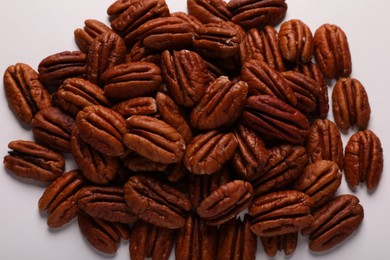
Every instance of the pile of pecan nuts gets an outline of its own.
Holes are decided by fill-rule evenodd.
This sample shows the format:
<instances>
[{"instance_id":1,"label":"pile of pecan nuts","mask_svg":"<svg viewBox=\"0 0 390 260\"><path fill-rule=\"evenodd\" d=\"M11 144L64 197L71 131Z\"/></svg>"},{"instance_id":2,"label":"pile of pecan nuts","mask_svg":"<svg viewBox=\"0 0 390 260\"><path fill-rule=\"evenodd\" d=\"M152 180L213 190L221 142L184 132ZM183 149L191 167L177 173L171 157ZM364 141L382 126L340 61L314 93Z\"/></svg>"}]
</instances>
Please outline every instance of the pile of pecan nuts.
<instances>
[{"instance_id":1,"label":"pile of pecan nuts","mask_svg":"<svg viewBox=\"0 0 390 260\"><path fill-rule=\"evenodd\" d=\"M367 128L371 112L365 87L356 79L351 78L352 62L346 35L337 25L323 24L313 33L303 21L296 19L284 21L287 5L284 0L188 0L188 13L181 12L171 13L164 0L116 0L107 9L110 25L91 19L86 20L84 28L75 29L74 36L79 50L56 53L43 59L36 70L23 62L9 66L4 74L4 88L8 103L19 121L33 132L34 140L16 140L9 143L10 153L4 157L4 165L11 174L48 184L39 201L39 209L47 214L47 223L50 228L60 228L76 218L82 233L93 247L105 253L115 254L122 238L130 240L130 259L167 259L174 247L176 259L255 259L258 236L267 255L273 256L281 249L287 256L294 253L299 235L306 236L310 251L325 251L337 246L357 230L363 220L364 212L356 195L336 193L343 178L353 191L364 183L371 192L377 188L383 168L383 153L379 138ZM331 99L334 122L327 118L329 105L327 80L335 79ZM65 172L64 154L71 154L79 168ZM355 131L344 148L340 135L350 130Z\"/></svg>"}]
</instances>

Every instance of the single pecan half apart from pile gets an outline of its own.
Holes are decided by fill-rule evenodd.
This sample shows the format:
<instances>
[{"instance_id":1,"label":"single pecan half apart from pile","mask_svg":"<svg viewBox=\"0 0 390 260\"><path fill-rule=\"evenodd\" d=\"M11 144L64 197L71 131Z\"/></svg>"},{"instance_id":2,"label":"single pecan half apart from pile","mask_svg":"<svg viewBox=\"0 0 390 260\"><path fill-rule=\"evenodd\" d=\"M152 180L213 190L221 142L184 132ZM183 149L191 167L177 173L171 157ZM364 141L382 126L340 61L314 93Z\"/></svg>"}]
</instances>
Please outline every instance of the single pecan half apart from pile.
<instances>
[{"instance_id":1,"label":"single pecan half apart from pile","mask_svg":"<svg viewBox=\"0 0 390 260\"><path fill-rule=\"evenodd\" d=\"M359 204L359 200L356 196L348 194L338 196L314 212L313 215L314 220L309 227L302 230L302 235L309 235L310 242L309 243L309 249L313 251L320 252L328 250L341 243L355 232L359 227L364 217L364 208Z\"/></svg>"},{"instance_id":2,"label":"single pecan half apart from pile","mask_svg":"<svg viewBox=\"0 0 390 260\"><path fill-rule=\"evenodd\" d=\"M105 32L110 32L111 28L106 25L102 22L94 19L88 19L84 21L85 26L83 27L85 28L79 28L75 29L74 34L75 39L76 43L81 51L85 53L88 53L91 45L94 39L101 34Z\"/></svg>"},{"instance_id":3,"label":"single pecan half apart from pile","mask_svg":"<svg viewBox=\"0 0 390 260\"><path fill-rule=\"evenodd\" d=\"M269 237L260 237L260 240L262 244L264 251L268 256L273 257L277 254L277 251L284 251L285 256L289 256L291 255L295 252L298 242L298 232L294 232L286 234Z\"/></svg>"},{"instance_id":4,"label":"single pecan half apart from pile","mask_svg":"<svg viewBox=\"0 0 390 260\"><path fill-rule=\"evenodd\" d=\"M347 131L352 125L356 124L359 130L363 130L367 128L371 114L371 110L369 102L368 96L364 87L360 81L356 79L352 78L340 78L334 87L332 94L332 108L335 121L336 125L343 131Z\"/></svg>"},{"instance_id":5,"label":"single pecan half apart from pile","mask_svg":"<svg viewBox=\"0 0 390 260\"><path fill-rule=\"evenodd\" d=\"M310 213L310 208L312 204L312 200L309 195L299 191L291 190L282 191L269 193L259 197L253 201L248 210L249 214L253 217L251 228L252 232L261 237L267 237L286 234L302 230L302 229L307 227L313 222L313 217Z\"/></svg>"},{"instance_id":6,"label":"single pecan half apart from pile","mask_svg":"<svg viewBox=\"0 0 390 260\"><path fill-rule=\"evenodd\" d=\"M32 119L39 110L52 106L50 94L38 79L38 73L32 68L29 65L21 63L17 63L8 67L5 72L3 77L4 91L8 104L19 120L26 125L30 125Z\"/></svg>"},{"instance_id":7,"label":"single pecan half apart from pile","mask_svg":"<svg viewBox=\"0 0 390 260\"><path fill-rule=\"evenodd\" d=\"M9 143L7 148L12 149L4 158L3 163L5 168L11 173L22 178L29 178L44 182L51 182L60 176L63 172L65 168L65 159L61 154L38 144L32 141L22 140L17 140Z\"/></svg>"},{"instance_id":8,"label":"single pecan half apart from pile","mask_svg":"<svg viewBox=\"0 0 390 260\"><path fill-rule=\"evenodd\" d=\"M205 24L214 22L218 22L222 20L225 21L229 21L231 18L231 13L227 7L227 3L222 0L187 0L188 13L192 15L198 19Z\"/></svg>"},{"instance_id":9,"label":"single pecan half apart from pile","mask_svg":"<svg viewBox=\"0 0 390 260\"><path fill-rule=\"evenodd\" d=\"M365 183L368 189L372 191L376 189L379 183L382 174L384 161L382 145L380 140L373 131L366 129L366 130L358 132L351 136L345 148L344 162L345 168L344 166L346 181L351 189L355 190L359 183Z\"/></svg>"},{"instance_id":10,"label":"single pecan half apart from pile","mask_svg":"<svg viewBox=\"0 0 390 260\"><path fill-rule=\"evenodd\" d=\"M126 120L128 131L122 139L127 147L150 160L155 162L168 164L180 162L183 157L185 148L186 146L183 137L178 133L176 129L159 119L149 116L135 115L130 117Z\"/></svg>"},{"instance_id":11,"label":"single pecan half apart from pile","mask_svg":"<svg viewBox=\"0 0 390 260\"><path fill-rule=\"evenodd\" d=\"M157 226L173 229L182 228L185 224L186 215L192 208L191 202L188 199L183 192L150 176L137 175L129 178L124 187L124 197L127 204L132 212L142 219Z\"/></svg>"},{"instance_id":12,"label":"single pecan half apart from pile","mask_svg":"<svg viewBox=\"0 0 390 260\"><path fill-rule=\"evenodd\" d=\"M220 187L215 190L207 197L201 202L197 210L197 212L201 218L206 219L208 225L218 225L226 222L231 219L236 217L242 211L248 207L252 200L253 193L253 189L251 183L240 180L235 180L220 186Z\"/></svg>"}]
</instances>

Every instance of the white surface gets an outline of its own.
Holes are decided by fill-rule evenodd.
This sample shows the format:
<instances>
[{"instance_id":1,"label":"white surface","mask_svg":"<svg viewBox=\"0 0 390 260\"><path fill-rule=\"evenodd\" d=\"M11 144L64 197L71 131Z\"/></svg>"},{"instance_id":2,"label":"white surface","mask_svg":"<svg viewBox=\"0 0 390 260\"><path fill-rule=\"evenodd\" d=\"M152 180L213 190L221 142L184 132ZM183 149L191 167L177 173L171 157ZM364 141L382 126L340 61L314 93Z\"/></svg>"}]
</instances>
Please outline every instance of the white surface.
<instances>
[{"instance_id":1,"label":"white surface","mask_svg":"<svg viewBox=\"0 0 390 260\"><path fill-rule=\"evenodd\" d=\"M385 156L385 166L380 185L375 193L369 194L363 186L355 193L360 199L365 211L365 218L359 231L341 246L325 254L315 254L308 252L306 240L301 238L297 249L291 259L389 259L388 253L390 228L390 208L387 203L390 196L390 179L386 171L389 160L390 138L387 134L390 132L390 122L389 118L390 102L389 70L390 66L390 36L388 28L390 24L390 1L386 0L365 1L361 0L292 0L288 1L289 7L286 19L298 18L308 24L313 31L322 24L327 22L339 25L347 34L352 55L353 69L352 76L360 80L365 86L369 96L372 112L369 128L381 138ZM0 70L2 75L7 66L19 62L27 63L35 68L44 57L65 50L76 50L72 30L82 26L85 19L98 19L107 23L106 9L114 1L102 0L56 0L1 0L0 5ZM1 166L0 173L0 260L67 259L81 260L114 259L129 259L128 243L123 243L115 256L106 256L92 249L82 237L75 222L59 230L53 231L46 227L46 217L40 214L37 207L37 202L45 187L21 180L10 175ZM7 105L3 90L0 96L1 117L0 152L2 157L8 152L7 145L10 141L18 139L32 139L31 132L23 129L16 120ZM186 0L166 0L171 11L186 10ZM344 181L338 193L351 193ZM258 259L265 259L260 244L258 250ZM349 138L344 135L344 146ZM285 258L282 254L278 254L277 259Z\"/></svg>"}]
</instances>

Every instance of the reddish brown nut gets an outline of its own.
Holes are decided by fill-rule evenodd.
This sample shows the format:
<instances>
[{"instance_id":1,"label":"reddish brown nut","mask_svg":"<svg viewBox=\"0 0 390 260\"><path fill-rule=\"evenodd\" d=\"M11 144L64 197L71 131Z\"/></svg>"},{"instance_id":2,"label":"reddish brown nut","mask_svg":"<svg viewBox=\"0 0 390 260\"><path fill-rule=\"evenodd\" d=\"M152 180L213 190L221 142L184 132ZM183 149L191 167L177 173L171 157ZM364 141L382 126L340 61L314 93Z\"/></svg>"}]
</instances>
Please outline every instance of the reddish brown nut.
<instances>
[{"instance_id":1,"label":"reddish brown nut","mask_svg":"<svg viewBox=\"0 0 390 260\"><path fill-rule=\"evenodd\" d=\"M280 140L295 144L302 144L308 134L309 124L307 117L296 109L290 106L278 98L267 95L258 95L256 96L252 96L247 99L247 104L242 115L242 119L244 124L262 136L266 140Z\"/></svg>"},{"instance_id":2,"label":"reddish brown nut","mask_svg":"<svg viewBox=\"0 0 390 260\"><path fill-rule=\"evenodd\" d=\"M173 246L175 235L174 230L158 227L142 220L138 220L133 226L131 231L129 248L130 254L130 258L134 260L143 260L147 258L151 258L153 260L168 260Z\"/></svg>"},{"instance_id":3,"label":"reddish brown nut","mask_svg":"<svg viewBox=\"0 0 390 260\"><path fill-rule=\"evenodd\" d=\"M297 98L290 86L282 76L281 74L264 62L259 60L250 60L244 64L241 70L241 78L248 83L249 89L249 95L268 95L276 97L292 106L297 106Z\"/></svg>"},{"instance_id":4,"label":"reddish brown nut","mask_svg":"<svg viewBox=\"0 0 390 260\"><path fill-rule=\"evenodd\" d=\"M289 188L295 180L296 180L301 176L302 172L308 161L308 159L304 146L285 144L273 146L273 147L269 149L269 157L266 164L260 174L255 178L251 180L254 190L255 196L262 195L272 191L275 191Z\"/></svg>"},{"instance_id":5,"label":"reddish brown nut","mask_svg":"<svg viewBox=\"0 0 390 260\"><path fill-rule=\"evenodd\" d=\"M308 165L304 168L303 172L299 178L295 183L293 187L296 190L301 191L307 194L312 198L313 202L312 209L316 209L329 201L333 196L335 194L341 183L342 175L336 163L331 161L325 160L320 160Z\"/></svg>"},{"instance_id":6,"label":"reddish brown nut","mask_svg":"<svg viewBox=\"0 0 390 260\"><path fill-rule=\"evenodd\" d=\"M281 26L279 32L279 47L284 59L295 64L299 62L305 63L310 61L312 57L314 52L313 37L312 33L310 29L305 23L298 19L294 19L284 22Z\"/></svg>"},{"instance_id":7,"label":"reddish brown nut","mask_svg":"<svg viewBox=\"0 0 390 260\"><path fill-rule=\"evenodd\" d=\"M7 148L12 149L4 158L3 163L5 168L11 173L22 178L29 178L44 182L51 182L60 176L63 172L65 168L65 159L61 154L51 150L34 142L25 140L17 140L9 143Z\"/></svg>"},{"instance_id":8,"label":"reddish brown nut","mask_svg":"<svg viewBox=\"0 0 390 260\"><path fill-rule=\"evenodd\" d=\"M48 214L47 225L51 228L58 228L68 223L77 216L79 209L77 205L77 194L80 189L84 186L85 182L79 170L73 170L63 174L58 178L51 183L45 190L38 202L38 207L40 211L47 211L49 215Z\"/></svg>"},{"instance_id":9,"label":"reddish brown nut","mask_svg":"<svg viewBox=\"0 0 390 260\"><path fill-rule=\"evenodd\" d=\"M218 244L217 259L223 259L232 260L236 259L251 260L256 260L257 239L256 235L250 230L250 218L248 214L245 214L243 221L239 218L231 220L221 225L218 231Z\"/></svg>"},{"instance_id":10,"label":"reddish brown nut","mask_svg":"<svg viewBox=\"0 0 390 260\"><path fill-rule=\"evenodd\" d=\"M78 112L87 106L94 105L100 105L109 107L111 102L107 98L104 94L103 89L92 83L84 79L78 78L67 78L55 93L54 98L55 101L64 111L76 116Z\"/></svg>"},{"instance_id":11,"label":"reddish brown nut","mask_svg":"<svg viewBox=\"0 0 390 260\"><path fill-rule=\"evenodd\" d=\"M340 195L335 198L313 213L314 221L306 228L302 230L302 235L309 235L310 242L309 245L310 250L317 252L320 252L328 250L340 244L354 233L359 227L364 217L364 209L359 203L359 199L353 195L346 194L344 195Z\"/></svg>"},{"instance_id":12,"label":"reddish brown nut","mask_svg":"<svg viewBox=\"0 0 390 260\"><path fill-rule=\"evenodd\" d=\"M310 213L310 208L312 204L312 200L307 194L293 190L286 190L277 192L269 193L258 198L253 201L248 210L249 214L253 217L251 229L257 236L264 237L269 237L286 234L299 231L309 226L313 222L313 217Z\"/></svg>"},{"instance_id":13,"label":"reddish brown nut","mask_svg":"<svg viewBox=\"0 0 390 260\"><path fill-rule=\"evenodd\" d=\"M127 132L126 123L122 116L116 112L108 108L98 105L86 107L76 115L76 124L78 128L81 139L106 156L117 156L123 154L124 150L124 146L122 141L123 135Z\"/></svg>"},{"instance_id":14,"label":"reddish brown nut","mask_svg":"<svg viewBox=\"0 0 390 260\"><path fill-rule=\"evenodd\" d=\"M105 32L108 32L112 30L108 27L108 26L101 22L97 20L93 19L88 19L84 21L85 26L83 27L85 28L78 28L74 31L74 35L76 43L81 51L85 53L88 53L90 46L95 38L101 34Z\"/></svg>"},{"instance_id":15,"label":"reddish brown nut","mask_svg":"<svg viewBox=\"0 0 390 260\"><path fill-rule=\"evenodd\" d=\"M359 183L365 183L368 189L372 191L376 189L380 181L383 169L383 163L384 163L382 146L379 138L371 130L367 129L368 130L360 131L351 136L345 148L345 153L344 160L345 168L344 166L346 181L351 189L355 190Z\"/></svg>"},{"instance_id":16,"label":"reddish brown nut","mask_svg":"<svg viewBox=\"0 0 390 260\"><path fill-rule=\"evenodd\" d=\"M129 62L117 65L107 69L102 75L101 77L104 87L104 94L109 98L119 100L123 100L138 97L142 97L154 94L160 86L162 82L161 71L157 65L149 62L140 61L138 62Z\"/></svg>"},{"instance_id":17,"label":"reddish brown nut","mask_svg":"<svg viewBox=\"0 0 390 260\"><path fill-rule=\"evenodd\" d=\"M157 113L157 107L156 100L152 97L136 97L138 98L134 98L122 101L112 106L111 109L123 116L124 118L128 118L132 115L153 115Z\"/></svg>"},{"instance_id":18,"label":"reddish brown nut","mask_svg":"<svg viewBox=\"0 0 390 260\"><path fill-rule=\"evenodd\" d=\"M168 89L169 93L174 101L179 105L190 107L196 104L204 94L207 85L209 81L207 66L206 62L195 52L187 50L175 51L171 53L167 50L162 53L161 64L162 74Z\"/></svg>"},{"instance_id":19,"label":"reddish brown nut","mask_svg":"<svg viewBox=\"0 0 390 260\"><path fill-rule=\"evenodd\" d=\"M132 212L145 221L158 226L171 229L176 229L184 226L187 213L192 209L192 205L183 192L178 189L159 181L154 177L138 175L130 177L124 186L124 197L127 204L130 208Z\"/></svg>"},{"instance_id":20,"label":"reddish brown nut","mask_svg":"<svg viewBox=\"0 0 390 260\"><path fill-rule=\"evenodd\" d=\"M181 19L189 23L193 28L196 33L202 25L203 27L203 24L198 18L193 15L180 11L175 12L171 13L171 16L180 18Z\"/></svg>"},{"instance_id":21,"label":"reddish brown nut","mask_svg":"<svg viewBox=\"0 0 390 260\"><path fill-rule=\"evenodd\" d=\"M235 180L220 186L220 187L215 190L207 197L201 202L197 210L197 212L201 218L206 219L208 225L218 225L226 222L234 218L242 211L248 207L251 202L253 194L253 189L251 183L240 180Z\"/></svg>"},{"instance_id":22,"label":"reddish brown nut","mask_svg":"<svg viewBox=\"0 0 390 260\"><path fill-rule=\"evenodd\" d=\"M34 137L36 141L45 145L48 147L57 151L68 153L70 152L70 143L71 133L75 125L75 120L71 116L67 114L57 107L48 107L48 108L41 110L37 113L35 115L31 123L32 130Z\"/></svg>"},{"instance_id":23,"label":"reddish brown nut","mask_svg":"<svg viewBox=\"0 0 390 260\"><path fill-rule=\"evenodd\" d=\"M189 14L193 15L203 23L205 24L208 23L218 22L222 20L227 21L231 20L231 13L227 7L227 2L220 0L187 0L187 6Z\"/></svg>"},{"instance_id":24,"label":"reddish brown nut","mask_svg":"<svg viewBox=\"0 0 390 260\"><path fill-rule=\"evenodd\" d=\"M134 62L141 61L150 62L155 64L160 67L161 53L160 51L148 48L143 44L142 40L138 40L132 47L129 52L126 56L126 62Z\"/></svg>"},{"instance_id":25,"label":"reddish brown nut","mask_svg":"<svg viewBox=\"0 0 390 260\"><path fill-rule=\"evenodd\" d=\"M122 165L126 167L128 169L133 172L160 172L166 170L168 166L168 164L151 161L151 160L145 157L144 157L137 153L129 150L124 154L126 155L121 156L121 161Z\"/></svg>"},{"instance_id":26,"label":"reddish brown nut","mask_svg":"<svg viewBox=\"0 0 390 260\"><path fill-rule=\"evenodd\" d=\"M217 233L218 229L214 226L208 226L205 220L200 218L195 215L191 215L187 217L185 226L178 230L175 239L176 244L175 251L175 256L177 260L199 259L206 260L211 260L216 259L217 251L219 251L217 247Z\"/></svg>"},{"instance_id":27,"label":"reddish brown nut","mask_svg":"<svg viewBox=\"0 0 390 260\"><path fill-rule=\"evenodd\" d=\"M18 119L23 123L30 126L33 116L40 110L51 106L51 100L50 95L38 79L38 73L27 64L17 63L14 65L10 65L6 70L3 77L4 91L8 104L15 114Z\"/></svg>"},{"instance_id":28,"label":"reddish brown nut","mask_svg":"<svg viewBox=\"0 0 390 260\"><path fill-rule=\"evenodd\" d=\"M239 117L245 105L246 99L248 92L248 85L245 81L232 82L225 76L221 76L209 84L203 96L199 101L192 109L190 115L190 121L192 126L200 130L209 130L231 126Z\"/></svg>"},{"instance_id":29,"label":"reddish brown nut","mask_svg":"<svg viewBox=\"0 0 390 260\"><path fill-rule=\"evenodd\" d=\"M149 116L142 116L134 115L126 120L128 131L123 137L123 141L127 147L144 157L155 162L169 164L178 162L182 159L186 145L182 136L178 133L176 129L159 119Z\"/></svg>"},{"instance_id":30,"label":"reddish brown nut","mask_svg":"<svg viewBox=\"0 0 390 260\"><path fill-rule=\"evenodd\" d=\"M86 79L95 84L102 87L102 74L108 69L125 61L125 57L126 47L123 40L120 36L113 32L105 32L96 37L91 44L88 54L88 57L86 67Z\"/></svg>"},{"instance_id":31,"label":"reddish brown nut","mask_svg":"<svg viewBox=\"0 0 390 260\"><path fill-rule=\"evenodd\" d=\"M289 233L287 234L270 237L260 237L261 242L264 250L267 255L271 257L274 257L277 253L277 251L284 251L285 256L289 256L293 254L297 246L298 242L298 232L292 232L294 233Z\"/></svg>"},{"instance_id":32,"label":"reddish brown nut","mask_svg":"<svg viewBox=\"0 0 390 260\"><path fill-rule=\"evenodd\" d=\"M331 121L327 119L316 119L310 127L306 142L306 149L308 157L310 162L315 162L321 160L327 160L334 161L338 166L341 171L343 168L343 145L340 133L336 125Z\"/></svg>"},{"instance_id":33,"label":"reddish brown nut","mask_svg":"<svg viewBox=\"0 0 390 260\"><path fill-rule=\"evenodd\" d=\"M352 70L351 54L350 53L348 41L344 31L336 25L332 24L323 24L315 31L314 38L314 52L316 61L320 69L326 78L332 78L347 77L351 74Z\"/></svg>"},{"instance_id":34,"label":"reddish brown nut","mask_svg":"<svg viewBox=\"0 0 390 260\"><path fill-rule=\"evenodd\" d=\"M363 130L367 128L369 122L371 111L368 96L364 87L359 80L351 78L340 78L334 87L332 94L332 108L335 122L339 128L343 131L347 131L352 125L356 124L359 130Z\"/></svg>"},{"instance_id":35,"label":"reddish brown nut","mask_svg":"<svg viewBox=\"0 0 390 260\"><path fill-rule=\"evenodd\" d=\"M236 148L238 144L236 139L232 133L221 133L215 130L213 130L196 136L187 147L185 153L184 159L184 163L186 167L191 173L198 174L212 174L216 172L221 169L224 164L232 157Z\"/></svg>"},{"instance_id":36,"label":"reddish brown nut","mask_svg":"<svg viewBox=\"0 0 390 260\"><path fill-rule=\"evenodd\" d=\"M228 4L228 8L232 13L232 21L236 23L245 28L262 27L266 25L275 25L279 23L285 16L287 9L287 5L284 0L231 0Z\"/></svg>"}]
</instances>

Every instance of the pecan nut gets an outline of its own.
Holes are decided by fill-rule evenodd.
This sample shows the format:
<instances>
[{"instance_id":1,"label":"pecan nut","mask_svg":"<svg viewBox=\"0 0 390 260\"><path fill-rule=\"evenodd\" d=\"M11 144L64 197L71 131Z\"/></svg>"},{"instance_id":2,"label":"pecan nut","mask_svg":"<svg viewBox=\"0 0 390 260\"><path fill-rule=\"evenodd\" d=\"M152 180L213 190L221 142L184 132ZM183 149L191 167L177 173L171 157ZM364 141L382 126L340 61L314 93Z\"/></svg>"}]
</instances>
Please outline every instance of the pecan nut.
<instances>
[{"instance_id":1,"label":"pecan nut","mask_svg":"<svg viewBox=\"0 0 390 260\"><path fill-rule=\"evenodd\" d=\"M36 113L31 123L32 129L33 134L36 141L45 145L50 148L58 151L67 153L70 152L70 140L72 131L75 126L75 120L69 115L64 113L60 108L56 107L50 107L39 111L40 112Z\"/></svg>"},{"instance_id":2,"label":"pecan nut","mask_svg":"<svg viewBox=\"0 0 390 260\"><path fill-rule=\"evenodd\" d=\"M259 0L261 1L253 0L231 0L228 4L228 9L232 12L232 16L231 20L236 23L245 28L262 27L266 25L276 25L284 18L287 11L287 5L284 0Z\"/></svg>"},{"instance_id":3,"label":"pecan nut","mask_svg":"<svg viewBox=\"0 0 390 260\"><path fill-rule=\"evenodd\" d=\"M157 113L157 105L156 100L152 97L138 97L136 98L128 99L115 104L110 108L121 115L125 118L127 118L131 116L132 115L153 115Z\"/></svg>"},{"instance_id":4,"label":"pecan nut","mask_svg":"<svg viewBox=\"0 0 390 260\"><path fill-rule=\"evenodd\" d=\"M304 168L303 172L297 181L295 182L294 187L295 190L301 191L307 194L312 198L313 202L312 209L318 208L330 200L336 192L339 187L341 183L342 175L340 170L335 162L326 160L320 160L308 165Z\"/></svg>"},{"instance_id":5,"label":"pecan nut","mask_svg":"<svg viewBox=\"0 0 390 260\"><path fill-rule=\"evenodd\" d=\"M5 168L11 173L22 178L29 178L44 182L50 182L58 178L63 172L65 168L65 159L61 154L51 150L34 142L25 140L17 140L9 143L8 146L11 151L4 157L3 162Z\"/></svg>"},{"instance_id":6,"label":"pecan nut","mask_svg":"<svg viewBox=\"0 0 390 260\"><path fill-rule=\"evenodd\" d=\"M123 138L125 145L133 151L150 160L155 162L169 164L178 162L182 159L186 145L182 136L178 133L176 129L159 119L149 116L133 115L126 120L128 131Z\"/></svg>"},{"instance_id":7,"label":"pecan nut","mask_svg":"<svg viewBox=\"0 0 390 260\"><path fill-rule=\"evenodd\" d=\"M270 237L260 237L260 240L262 244L263 248L265 252L268 256L273 257L276 255L278 250L281 251L283 250L285 255L289 256L293 254L297 246L298 242L298 232L293 232L287 234Z\"/></svg>"},{"instance_id":8,"label":"pecan nut","mask_svg":"<svg viewBox=\"0 0 390 260\"><path fill-rule=\"evenodd\" d=\"M236 139L233 133L221 133L215 130L213 130L196 136L187 147L185 152L184 159L184 163L186 167L191 173L198 174L212 174L220 170L225 163L230 160L233 155L238 144Z\"/></svg>"},{"instance_id":9,"label":"pecan nut","mask_svg":"<svg viewBox=\"0 0 390 260\"><path fill-rule=\"evenodd\" d=\"M121 161L123 165L125 167L133 172L151 172L155 171L160 172L165 170L168 166L168 164L161 163L152 161L142 156L135 152L128 150L125 155L121 156Z\"/></svg>"},{"instance_id":10,"label":"pecan nut","mask_svg":"<svg viewBox=\"0 0 390 260\"><path fill-rule=\"evenodd\" d=\"M242 119L244 124L262 136L265 140L275 140L273 139L281 140L295 144L301 144L305 139L308 133L309 125L307 117L297 110L278 98L267 95L258 95L256 96L252 96L247 99L247 104L242 115Z\"/></svg>"},{"instance_id":11,"label":"pecan nut","mask_svg":"<svg viewBox=\"0 0 390 260\"><path fill-rule=\"evenodd\" d=\"M351 189L355 190L359 183L366 183L367 188L372 191L376 189L380 181L383 169L383 163L384 163L382 146L379 138L371 130L367 129L363 131L360 131L351 136L345 148L344 162L345 166L344 166L346 181Z\"/></svg>"},{"instance_id":12,"label":"pecan nut","mask_svg":"<svg viewBox=\"0 0 390 260\"><path fill-rule=\"evenodd\" d=\"M5 72L3 78L5 96L9 105L18 119L23 123L30 126L32 119L37 112L51 106L51 96L38 79L38 73L27 64L18 63L8 67Z\"/></svg>"},{"instance_id":13,"label":"pecan nut","mask_svg":"<svg viewBox=\"0 0 390 260\"><path fill-rule=\"evenodd\" d=\"M190 115L190 121L192 126L200 130L210 130L230 126L238 119L245 105L246 99L248 92L248 87L247 83L243 81L233 82L229 80L227 76L221 76L209 84L204 95L192 109Z\"/></svg>"},{"instance_id":14,"label":"pecan nut","mask_svg":"<svg viewBox=\"0 0 390 260\"><path fill-rule=\"evenodd\" d=\"M131 230L129 252L130 250L130 258L134 260L143 260L146 258L168 260L172 249L175 235L174 230L164 228L156 226L142 220L138 220L133 226Z\"/></svg>"},{"instance_id":15,"label":"pecan nut","mask_svg":"<svg viewBox=\"0 0 390 260\"><path fill-rule=\"evenodd\" d=\"M273 192L259 197L253 201L248 210L249 213L253 218L251 225L251 230L258 236L263 237L267 237L286 234L299 231L309 226L313 221L313 217L310 213L310 208L312 204L312 200L309 195L299 191L291 190L284 190L286 191Z\"/></svg>"},{"instance_id":16,"label":"pecan nut","mask_svg":"<svg viewBox=\"0 0 390 260\"><path fill-rule=\"evenodd\" d=\"M248 207L252 200L253 193L253 189L251 183L240 180L235 180L233 181L222 185L211 193L211 194L202 201L197 209L197 212L200 217L207 220L207 225L218 225L226 222L234 218L242 211Z\"/></svg>"},{"instance_id":17,"label":"pecan nut","mask_svg":"<svg viewBox=\"0 0 390 260\"><path fill-rule=\"evenodd\" d=\"M364 208L359 204L359 200L356 196L348 194L344 195L340 195L335 198L314 212L313 215L314 220L309 227L302 230L302 235L309 235L310 240L309 245L310 250L317 252L320 252L328 250L343 242L347 238L353 234L359 227L364 217Z\"/></svg>"},{"instance_id":18,"label":"pecan nut","mask_svg":"<svg viewBox=\"0 0 390 260\"><path fill-rule=\"evenodd\" d=\"M160 227L172 229L180 228L184 226L187 213L192 209L191 203L185 195L185 194L178 189L163 183L152 177L146 176L138 175L130 177L124 186L124 197L127 204L131 211L143 220Z\"/></svg>"},{"instance_id":19,"label":"pecan nut","mask_svg":"<svg viewBox=\"0 0 390 260\"><path fill-rule=\"evenodd\" d=\"M167 88L174 101L179 105L190 107L199 101L203 95L205 91L207 83L209 82L207 66L206 62L196 53L188 50L174 51L172 54L167 50L162 53L161 64L162 74L167 85Z\"/></svg>"},{"instance_id":20,"label":"pecan nut","mask_svg":"<svg viewBox=\"0 0 390 260\"><path fill-rule=\"evenodd\" d=\"M76 43L81 51L85 53L88 53L91 45L94 39L101 34L105 32L110 32L111 30L108 26L101 22L97 20L93 19L88 19L84 21L85 26L83 27L85 28L78 28L74 31L74 35Z\"/></svg>"},{"instance_id":21,"label":"pecan nut","mask_svg":"<svg viewBox=\"0 0 390 260\"><path fill-rule=\"evenodd\" d=\"M227 3L225 1L221 0L188 0L187 3L188 12L195 17L205 24L209 23L218 22L222 20L225 21L229 21L231 18L231 13L227 7Z\"/></svg>"},{"instance_id":22,"label":"pecan nut","mask_svg":"<svg viewBox=\"0 0 390 260\"><path fill-rule=\"evenodd\" d=\"M363 130L367 128L369 122L371 111L368 96L364 87L359 80L352 78L340 78L334 87L332 94L332 108L335 121L336 125L343 131L347 131L352 125L356 124L359 130Z\"/></svg>"},{"instance_id":23,"label":"pecan nut","mask_svg":"<svg viewBox=\"0 0 390 260\"><path fill-rule=\"evenodd\" d=\"M314 44L314 52L316 61L320 69L326 78L332 78L347 77L351 74L352 70L351 54L350 53L348 41L345 32L341 28L336 25L332 24L323 24L316 30L313 38Z\"/></svg>"},{"instance_id":24,"label":"pecan nut","mask_svg":"<svg viewBox=\"0 0 390 260\"><path fill-rule=\"evenodd\" d=\"M343 168L343 145L340 133L336 125L331 121L327 119L316 119L310 127L308 136L306 142L306 149L310 162L315 162L319 160L327 160L334 161L338 166L341 171Z\"/></svg>"},{"instance_id":25,"label":"pecan nut","mask_svg":"<svg viewBox=\"0 0 390 260\"><path fill-rule=\"evenodd\" d=\"M123 154L124 150L124 145L122 141L124 135L127 131L126 122L122 116L113 110L100 105L95 105L93 106L88 106L78 113L76 117L76 124L78 128L81 139L106 156L117 156Z\"/></svg>"}]
</instances>

